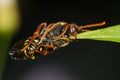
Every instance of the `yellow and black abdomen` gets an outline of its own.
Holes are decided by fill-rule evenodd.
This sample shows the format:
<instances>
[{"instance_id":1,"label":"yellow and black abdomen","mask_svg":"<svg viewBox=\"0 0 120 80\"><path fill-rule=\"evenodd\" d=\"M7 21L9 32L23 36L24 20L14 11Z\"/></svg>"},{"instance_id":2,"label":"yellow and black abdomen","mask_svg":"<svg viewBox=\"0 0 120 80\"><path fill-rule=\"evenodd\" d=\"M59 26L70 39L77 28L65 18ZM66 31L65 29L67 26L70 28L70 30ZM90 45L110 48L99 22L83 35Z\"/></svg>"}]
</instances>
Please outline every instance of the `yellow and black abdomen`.
<instances>
[{"instance_id":1,"label":"yellow and black abdomen","mask_svg":"<svg viewBox=\"0 0 120 80\"><path fill-rule=\"evenodd\" d=\"M16 60L23 60L27 59L27 58L24 53L25 52L21 52L22 47L23 48L25 40L22 40L20 41L13 45L13 46L9 51L10 58Z\"/></svg>"},{"instance_id":2,"label":"yellow and black abdomen","mask_svg":"<svg viewBox=\"0 0 120 80\"><path fill-rule=\"evenodd\" d=\"M10 49L9 53L10 57L11 58L15 60L24 60L28 58L34 59L34 50L36 49L36 45L39 40L40 39L34 39L34 41L23 51L20 50L22 49L27 45L28 45L29 42L31 38L30 36L28 39L24 40L22 40L13 45L14 46Z\"/></svg>"}]
</instances>

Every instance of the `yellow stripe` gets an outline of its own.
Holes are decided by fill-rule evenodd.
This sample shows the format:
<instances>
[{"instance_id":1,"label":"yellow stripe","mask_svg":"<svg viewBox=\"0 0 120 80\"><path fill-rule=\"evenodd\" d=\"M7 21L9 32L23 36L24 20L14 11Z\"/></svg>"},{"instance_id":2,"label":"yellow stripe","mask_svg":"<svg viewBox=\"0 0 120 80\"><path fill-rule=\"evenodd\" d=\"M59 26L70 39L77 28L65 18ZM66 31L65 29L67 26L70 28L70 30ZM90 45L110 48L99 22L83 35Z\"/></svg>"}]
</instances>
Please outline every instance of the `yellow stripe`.
<instances>
[{"instance_id":1,"label":"yellow stripe","mask_svg":"<svg viewBox=\"0 0 120 80\"><path fill-rule=\"evenodd\" d=\"M33 55L29 56L26 52L26 50L24 50L24 53L26 57L33 59L35 59L35 56Z\"/></svg>"},{"instance_id":2,"label":"yellow stripe","mask_svg":"<svg viewBox=\"0 0 120 80\"><path fill-rule=\"evenodd\" d=\"M42 51L43 50L41 46L40 51Z\"/></svg>"}]
</instances>

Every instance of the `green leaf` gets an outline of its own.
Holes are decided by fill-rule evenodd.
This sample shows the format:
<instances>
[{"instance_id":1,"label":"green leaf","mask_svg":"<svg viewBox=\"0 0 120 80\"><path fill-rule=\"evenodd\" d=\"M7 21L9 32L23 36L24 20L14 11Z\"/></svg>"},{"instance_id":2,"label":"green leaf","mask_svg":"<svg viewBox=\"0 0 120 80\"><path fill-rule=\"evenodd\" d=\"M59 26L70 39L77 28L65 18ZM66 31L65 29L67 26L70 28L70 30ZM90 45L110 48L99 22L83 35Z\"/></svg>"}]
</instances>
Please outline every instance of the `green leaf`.
<instances>
[{"instance_id":1,"label":"green leaf","mask_svg":"<svg viewBox=\"0 0 120 80\"><path fill-rule=\"evenodd\" d=\"M81 33L80 32L77 36L78 39L91 39L95 40L108 41L116 42L120 43L120 25L114 25L116 26L111 26L106 28L95 30L87 32ZM71 37L71 39L74 39L74 37Z\"/></svg>"}]
</instances>

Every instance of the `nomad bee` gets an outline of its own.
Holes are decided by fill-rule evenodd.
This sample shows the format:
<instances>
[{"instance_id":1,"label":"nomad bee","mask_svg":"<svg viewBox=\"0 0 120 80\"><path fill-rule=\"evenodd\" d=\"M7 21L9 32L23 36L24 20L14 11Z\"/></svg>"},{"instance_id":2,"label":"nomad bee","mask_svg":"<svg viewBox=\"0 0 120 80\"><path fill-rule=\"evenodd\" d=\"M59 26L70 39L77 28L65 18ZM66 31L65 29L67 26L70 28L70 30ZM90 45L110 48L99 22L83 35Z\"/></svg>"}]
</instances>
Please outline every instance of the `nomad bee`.
<instances>
[{"instance_id":1,"label":"nomad bee","mask_svg":"<svg viewBox=\"0 0 120 80\"><path fill-rule=\"evenodd\" d=\"M82 26L79 26L73 23L71 24L64 22L50 23L52 24L47 25L47 23L45 22L43 23L41 23L37 28L33 35L34 36L29 37L25 40L20 41L13 46L9 52L9 56L10 55L12 59L18 60L22 59L23 60L28 58L33 59L35 59L36 56L40 54L42 55L46 55L50 53L59 48L66 46L71 42L72 42L72 39L70 39L70 36L74 36L76 40L77 38L77 34L80 33L90 31L86 29L92 27L102 26L106 23L104 22L94 24L90 24Z\"/></svg>"}]
</instances>

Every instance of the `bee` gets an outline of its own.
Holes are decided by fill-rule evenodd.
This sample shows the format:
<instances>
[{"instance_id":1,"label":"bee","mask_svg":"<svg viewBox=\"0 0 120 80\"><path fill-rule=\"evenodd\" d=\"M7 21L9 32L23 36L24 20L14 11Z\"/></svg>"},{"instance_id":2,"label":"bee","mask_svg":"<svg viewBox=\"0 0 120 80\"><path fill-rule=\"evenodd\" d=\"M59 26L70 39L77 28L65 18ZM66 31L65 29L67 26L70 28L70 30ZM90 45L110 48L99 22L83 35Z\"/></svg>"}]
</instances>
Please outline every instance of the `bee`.
<instances>
[{"instance_id":1,"label":"bee","mask_svg":"<svg viewBox=\"0 0 120 80\"><path fill-rule=\"evenodd\" d=\"M70 36L74 36L75 39L77 39L77 34L84 32L91 31L86 28L101 26L105 25L105 21L104 21L100 23L90 24L82 26L78 26L77 24L73 23L69 24L71 23L62 22L52 23L48 25L46 24L48 23L44 22L38 25L38 26L33 35L34 36L29 37L25 40L20 41L18 42L10 49L9 54L12 59L18 60L31 59L35 59L36 56L41 54L42 55L47 55L60 48L63 47L67 46L69 43L73 41L74 40L70 38Z\"/></svg>"}]
</instances>

